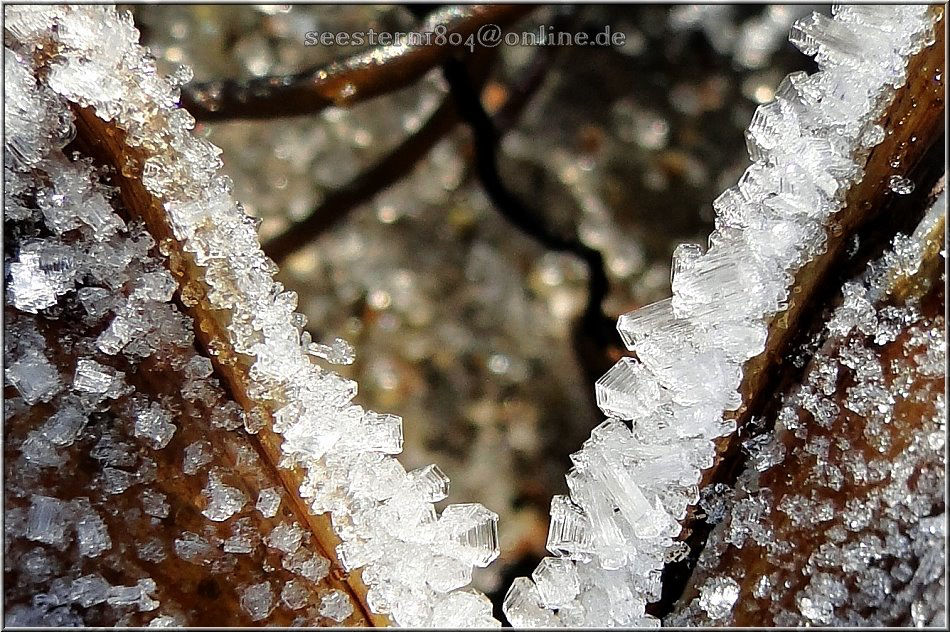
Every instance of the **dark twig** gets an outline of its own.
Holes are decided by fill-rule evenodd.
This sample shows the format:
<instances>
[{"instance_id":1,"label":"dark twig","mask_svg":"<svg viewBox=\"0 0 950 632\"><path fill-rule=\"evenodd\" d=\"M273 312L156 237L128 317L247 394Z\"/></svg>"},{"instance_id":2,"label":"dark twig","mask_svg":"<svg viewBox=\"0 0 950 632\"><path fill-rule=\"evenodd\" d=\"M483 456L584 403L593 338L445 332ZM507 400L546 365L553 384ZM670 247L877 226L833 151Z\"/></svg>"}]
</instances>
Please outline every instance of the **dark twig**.
<instances>
[{"instance_id":1,"label":"dark twig","mask_svg":"<svg viewBox=\"0 0 950 632\"><path fill-rule=\"evenodd\" d=\"M459 121L452 99L446 98L418 131L409 136L388 154L344 186L332 192L302 220L292 225L282 233L263 244L263 251L279 264L288 256L334 226L352 210L401 179L410 172L419 161L423 159L434 146L452 130ZM474 57L471 63L479 87L487 78L495 51L485 51Z\"/></svg>"},{"instance_id":2,"label":"dark twig","mask_svg":"<svg viewBox=\"0 0 950 632\"><path fill-rule=\"evenodd\" d=\"M233 119L266 119L315 113L331 105L345 107L410 85L446 59L456 48L446 41L453 34L459 34L464 39L486 24L506 25L530 12L533 7L529 5L463 5L441 8L430 15L418 28L423 33L432 33L430 45L378 47L326 66L291 75L262 77L246 81L218 80L188 85L182 89L181 103L197 120L214 121ZM436 27L444 27L445 42L435 36Z\"/></svg>"},{"instance_id":3,"label":"dark twig","mask_svg":"<svg viewBox=\"0 0 950 632\"><path fill-rule=\"evenodd\" d=\"M502 214L518 228L535 239L547 249L574 254L586 263L589 275L589 289L588 300L583 319L584 325L602 345L606 346L618 338L612 320L603 312L602 303L609 289L602 253L582 243L576 236L565 236L550 229L539 217L537 213L530 209L504 185L499 175L497 161L497 144L500 137L499 132L482 106L478 91L473 88L465 64L451 56L443 65L443 72L460 114L472 130L476 168L483 187L491 200Z\"/></svg>"},{"instance_id":4,"label":"dark twig","mask_svg":"<svg viewBox=\"0 0 950 632\"><path fill-rule=\"evenodd\" d=\"M333 191L304 219L292 225L282 233L263 244L263 251L279 264L288 256L333 226L351 210L404 177L457 123L455 109L449 100L445 100L417 132L409 136L392 151L368 169L340 188Z\"/></svg>"}]
</instances>

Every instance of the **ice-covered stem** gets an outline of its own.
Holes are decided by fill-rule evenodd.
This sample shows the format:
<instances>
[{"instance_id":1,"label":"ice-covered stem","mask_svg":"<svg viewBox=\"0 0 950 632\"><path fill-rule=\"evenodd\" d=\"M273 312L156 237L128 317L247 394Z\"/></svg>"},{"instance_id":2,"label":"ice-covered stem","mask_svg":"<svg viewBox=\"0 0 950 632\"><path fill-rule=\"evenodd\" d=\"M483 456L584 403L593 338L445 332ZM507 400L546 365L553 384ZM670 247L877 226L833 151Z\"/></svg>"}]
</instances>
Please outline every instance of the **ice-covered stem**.
<instances>
[{"instance_id":1,"label":"ice-covered stem","mask_svg":"<svg viewBox=\"0 0 950 632\"><path fill-rule=\"evenodd\" d=\"M278 625L369 620L338 573L332 572L321 541L306 528L306 514L265 457L254 435L236 429L251 422L220 383L207 354L196 351L194 325L183 309L185 293L168 270L167 243L158 243L141 222L150 196L127 185L116 195L116 178L134 180L135 165L109 159L123 154L123 137L109 125L89 128L90 109L71 106L50 84L62 90L103 69L93 64L70 70L71 51L66 49L48 75L39 70L57 48L48 41L52 15L5 15L11 33L5 53L4 190L5 269L4 346L4 459L5 625L160 625L249 626L265 620ZM74 42L99 41L98 25L123 44L105 49L113 54L133 42L131 25L108 11L56 22ZM116 88L94 81L94 91ZM121 81L119 72L100 81Z\"/></svg>"},{"instance_id":2,"label":"ice-covered stem","mask_svg":"<svg viewBox=\"0 0 950 632\"><path fill-rule=\"evenodd\" d=\"M142 168L149 156L141 149L130 146L126 141L126 134L112 123L103 121L91 109L73 106L77 133L75 143L101 164L113 168L121 200L131 219L142 220L154 240L161 244L181 293L189 295L188 304L180 305L193 321L196 341L213 364L215 373L222 381L229 398L239 404L246 414L259 416L257 423L262 427L249 439L257 445L264 465L272 471L288 494L295 518L314 534L315 544L322 554L333 561L333 572L363 609L362 623L386 624L386 618L371 615L365 601L366 588L357 575L345 573L336 559L335 551L340 542L334 532L328 514L313 515L298 494L304 475L300 470L278 467L282 457L280 438L271 430L273 419L248 392L251 386L247 377L255 358L233 352L227 333L229 315L214 307L208 298L209 288L200 269L173 236L162 201L147 190L142 181Z\"/></svg>"},{"instance_id":3,"label":"ice-covered stem","mask_svg":"<svg viewBox=\"0 0 950 632\"><path fill-rule=\"evenodd\" d=\"M312 69L294 75L261 77L245 81L217 80L192 84L183 89L181 103L197 120L259 119L314 114L331 105L345 107L409 86L439 64L456 49L446 42L452 34L467 38L485 24L506 25L529 13L533 7L526 5L461 5L445 7L434 12L417 27L421 34L429 33L433 39L428 45L378 47L324 67ZM445 35L446 39L435 38L436 28Z\"/></svg>"},{"instance_id":4,"label":"ice-covered stem","mask_svg":"<svg viewBox=\"0 0 950 632\"><path fill-rule=\"evenodd\" d=\"M219 174L220 150L190 132L195 120L175 105L182 74L173 82L155 73L154 60L137 44L138 34L127 13L120 15L110 6L46 6L7 8L5 25L20 56L7 55L8 67L22 78L6 149L20 171L33 173L37 140L45 153L64 134L55 116L38 133L33 91L54 94L65 118L67 102L76 120L76 146L112 169L122 207L146 226L146 234L167 260L171 289L187 314L196 346L241 412L243 432L224 419L221 423L247 439L283 483L300 524L333 560L349 590L325 594L304 624L324 616L339 622L352 617L377 623L445 627L497 625L485 596L463 588L471 581L473 566L485 566L498 555L497 515L478 504L449 505L439 514L433 504L447 497L448 479L435 465L407 472L394 456L402 450L402 419L355 406L356 384L313 363L303 315L295 313L296 295L272 279L277 266L261 252L253 221L231 196L231 182ZM10 267L14 278L9 296L15 308L32 313L68 301L76 283L85 283L56 239L34 243L27 229L15 233L24 241ZM208 473L206 517L211 522L233 520L248 509L246 499L223 479L226 472ZM148 346L138 321L148 316L145 312L112 320L104 342L95 341L102 354L113 355ZM77 218L58 210L53 195L45 225L58 234L78 223L92 224L97 240L108 236L100 215L83 219L87 206L69 207ZM240 586L243 608L256 616L274 604L273 585ZM106 370L82 361L76 389L106 392L116 380ZM33 401L35 388L24 377L47 366L31 354L7 380ZM149 413L142 422L141 434L164 441L170 429L167 417ZM285 529L267 536L280 551L293 546L297 537ZM27 204L43 178L27 179L20 204ZM20 217L33 218L37 212L11 204ZM43 524L50 512L41 504L35 520ZM189 555L195 544L189 540L178 557ZM271 498L261 500L270 512Z\"/></svg>"},{"instance_id":5,"label":"ice-covered stem","mask_svg":"<svg viewBox=\"0 0 950 632\"><path fill-rule=\"evenodd\" d=\"M937 27L935 42L913 57L907 68L907 83L899 89L890 105L878 122L885 131L884 140L870 151L862 177L848 192L843 209L834 217L828 233L827 251L811 260L797 273L786 310L776 316L770 329L765 352L746 363L743 369L742 407L726 415L735 419L738 427L744 427L774 397L774 390L783 373L782 367L790 347L803 332L810 329L810 321L818 316L836 288L834 281L840 268L846 264L845 250L863 236L864 229L886 212L895 193L890 187L890 179L896 172L913 181L924 158L935 143L942 142L945 116L943 79L945 30ZM735 478L732 462L740 456L738 435L732 434L717 441L716 463L703 473L701 488ZM684 524L684 536L691 533L692 514ZM690 545L701 548L702 541L694 538ZM928 183L919 183L922 190Z\"/></svg>"},{"instance_id":6,"label":"ice-covered stem","mask_svg":"<svg viewBox=\"0 0 950 632\"><path fill-rule=\"evenodd\" d=\"M844 284L835 310L821 334L825 337L800 378L787 381L779 391L781 397L764 415L765 432L744 442L748 463L734 491L722 489L709 494L703 502L716 524L688 587L669 621L672 625L764 625L939 626L943 623L945 580L945 459L946 410L945 263L946 196L943 192L912 235L897 235L888 251L869 266L863 276Z\"/></svg>"},{"instance_id":7,"label":"ice-covered stem","mask_svg":"<svg viewBox=\"0 0 950 632\"><path fill-rule=\"evenodd\" d=\"M757 109L747 135L753 164L734 186L713 202L718 219L707 250L686 244L673 255L673 298L623 316L617 326L636 357L624 358L597 382L597 401L609 419L595 429L574 460L567 482L572 495L554 500L547 548L557 557L545 559L529 580L516 581L506 597L505 612L514 625L656 625L658 620L644 616L647 603L660 599L662 567L690 555L683 528L708 476L700 473L725 462L739 421L743 423L769 389L768 382L805 313L821 304L819 290L854 232L874 215L876 196L888 188L901 195L910 187L900 174L882 172L885 164L894 169L894 150L913 163L931 140L935 122L942 119L942 67L920 51L934 44L935 25L943 11L919 5L902 7L836 6L834 19L816 14L793 27L791 40L820 63L818 74L793 73L778 86L776 100ZM926 67L929 82L921 95L909 94L908 79L914 79ZM720 604L732 605L733 588L724 585L716 594Z\"/></svg>"},{"instance_id":8,"label":"ice-covered stem","mask_svg":"<svg viewBox=\"0 0 950 632\"><path fill-rule=\"evenodd\" d=\"M760 398L767 395L771 369L779 364L790 339L800 330L800 321L816 311L815 299L823 282L831 275L835 266L842 263L844 251L865 226L886 210L886 204L895 194L889 180L896 173L912 177L931 145L942 138L945 110L944 98L945 86L942 76L944 67L945 29L937 27L935 42L913 57L906 70L907 82L899 89L890 105L878 122L885 134L884 139L869 152L860 181L849 189L843 209L836 214L829 231L826 251L803 266L798 273L786 308L771 327L765 352L744 365L743 404L734 414L741 426L754 412L755 404Z\"/></svg>"}]
</instances>

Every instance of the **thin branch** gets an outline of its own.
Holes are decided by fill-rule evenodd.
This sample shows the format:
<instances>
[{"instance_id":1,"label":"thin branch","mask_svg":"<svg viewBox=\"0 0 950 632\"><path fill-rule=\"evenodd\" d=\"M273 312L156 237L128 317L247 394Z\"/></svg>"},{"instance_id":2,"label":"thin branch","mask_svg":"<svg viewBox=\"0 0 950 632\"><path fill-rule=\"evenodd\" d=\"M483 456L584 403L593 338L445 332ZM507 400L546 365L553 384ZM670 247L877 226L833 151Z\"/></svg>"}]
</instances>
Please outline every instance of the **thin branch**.
<instances>
[{"instance_id":1,"label":"thin branch","mask_svg":"<svg viewBox=\"0 0 950 632\"><path fill-rule=\"evenodd\" d=\"M262 77L245 81L219 80L191 84L182 89L181 105L199 121L218 121L232 119L265 119L316 113L331 105L346 107L409 86L445 60L457 47L448 42L456 34L464 40L488 24L503 26L527 14L534 8L530 5L463 5L444 7L431 14L418 28L422 34L429 34L429 43L422 39L423 45L377 47L326 66L291 75Z\"/></svg>"},{"instance_id":2,"label":"thin branch","mask_svg":"<svg viewBox=\"0 0 950 632\"><path fill-rule=\"evenodd\" d=\"M354 208L401 179L457 124L458 119L453 105L447 98L417 132L411 135L387 155L342 187L333 191L304 219L293 224L280 234L264 243L262 250L278 264L291 254L334 226Z\"/></svg>"},{"instance_id":3,"label":"thin branch","mask_svg":"<svg viewBox=\"0 0 950 632\"><path fill-rule=\"evenodd\" d=\"M460 122L454 103L448 97L430 117L422 127L367 170L339 189L332 192L303 219L263 244L263 250L278 263L337 224L352 210L406 176L427 153ZM543 82L557 49L541 48L521 82L509 88L508 97L495 115L496 127L500 130L510 129L516 122L520 113ZM487 63L478 66L483 79L487 74L488 67Z\"/></svg>"},{"instance_id":4,"label":"thin branch","mask_svg":"<svg viewBox=\"0 0 950 632\"><path fill-rule=\"evenodd\" d=\"M497 144L500 138L499 131L483 108L478 93L473 87L464 64L452 56L443 65L443 71L460 114L472 130L475 149L476 168L486 193L505 218L526 234L532 237L549 250L572 253L586 263L589 275L589 295L583 318L585 327L605 346L618 337L612 319L603 312L602 303L607 294L609 287L602 254L579 240L576 235L565 236L552 230L541 221L538 214L529 208L505 186L500 177L497 164Z\"/></svg>"}]
</instances>

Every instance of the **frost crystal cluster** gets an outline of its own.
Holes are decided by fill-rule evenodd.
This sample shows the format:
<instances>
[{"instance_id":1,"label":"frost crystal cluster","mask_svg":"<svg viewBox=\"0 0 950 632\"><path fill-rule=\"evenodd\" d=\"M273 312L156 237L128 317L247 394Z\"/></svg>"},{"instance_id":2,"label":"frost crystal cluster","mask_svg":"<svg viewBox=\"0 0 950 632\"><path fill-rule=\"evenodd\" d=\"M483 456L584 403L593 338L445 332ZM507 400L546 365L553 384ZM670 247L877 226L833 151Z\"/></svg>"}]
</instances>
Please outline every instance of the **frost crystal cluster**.
<instances>
[{"instance_id":1,"label":"frost crystal cluster","mask_svg":"<svg viewBox=\"0 0 950 632\"><path fill-rule=\"evenodd\" d=\"M346 573L360 569L369 608L403 626L497 626L487 597L461 589L471 581L473 567L485 566L498 556L497 515L477 504L450 505L439 515L432 504L446 497L448 480L434 465L408 473L395 457L404 443L400 418L355 406L356 384L314 364L312 354L336 363L352 361L350 348L340 341L325 349L301 335L305 319L294 312L297 297L272 279L277 267L260 250L255 223L232 198L230 180L218 174L220 150L190 133L195 120L177 105L179 85L191 77L185 68L169 79L159 76L128 15L98 6L5 7L6 49L6 215L19 247L9 260L8 311L11 315L5 379L19 394L7 407L8 415L53 415L25 437L13 436L24 465L10 485L15 500L7 505L7 536L44 546L14 552L22 568L53 569L46 548L67 552L75 536L80 556L95 557L111 549L109 529L83 501L36 494L51 468L92 458L103 466L88 485L99 508L113 495L112 538L124 517L131 532L172 519L193 522L170 543L145 538L135 542L135 552L113 551L116 561L130 556L147 563L127 572L145 574L149 564L192 564L213 575L195 590L233 595L247 622L339 623L365 610L339 582ZM81 608L107 602L120 609L115 620L143 624L133 611L152 612L164 601L149 598L157 584L146 577L133 586L113 586L76 566L43 591L50 578L38 571L20 583L41 596L8 609L8 625L82 625ZM136 217L123 219L116 208L129 201L108 184L120 175L61 151L75 136L74 117L93 116L124 149L116 171L141 185ZM328 512L340 541L335 579L327 576L330 565L294 518L297 503L282 501L279 481L295 481L310 513L299 521ZM137 392L144 370L164 371L175 390L150 400ZM188 621L171 598L167 608L155 612L155 625L178 625ZM274 445L282 472L277 480L255 446L257 438L265 451ZM182 508L162 487L184 486L197 506ZM228 380L226 392L210 360L195 353L196 336ZM47 347L61 319L82 324ZM125 516L117 503L137 498L138 509ZM69 375L61 374L62 356L74 358ZM113 419L132 419L128 428Z\"/></svg>"},{"instance_id":2,"label":"frost crystal cluster","mask_svg":"<svg viewBox=\"0 0 950 632\"><path fill-rule=\"evenodd\" d=\"M758 108L746 133L752 164L738 182L715 201L716 226L706 251L692 244L679 247L673 257L673 297L621 317L617 327L635 357L623 358L596 383L596 397L607 418L575 455L567 479L570 495L553 498L547 548L555 557L543 560L530 579L518 578L506 596L504 611L514 626L614 626L659 625L655 618L645 615L646 604L660 597L660 574L664 564L683 554L676 539L689 506L699 501L700 471L713 465L715 439L737 429L727 413L740 408L743 363L764 352L770 319L785 308L797 270L825 250L829 222L843 206L846 192L860 179L867 151L885 138L877 122L896 88L904 84L908 59L933 39L933 18L927 6L863 6L836 7L834 19L817 13L796 23L789 39L820 64L816 74L792 73L779 85L775 100ZM704 588L700 602L713 619L726 618L739 593L733 579L722 579Z\"/></svg>"},{"instance_id":3,"label":"frost crystal cluster","mask_svg":"<svg viewBox=\"0 0 950 632\"><path fill-rule=\"evenodd\" d=\"M871 263L862 277L844 284L839 305L825 326L824 343L810 361L803 380L784 394L762 433L743 443L753 465L742 472L735 488L721 495L729 510L709 536L691 580L699 596L682 601L666 623L679 626L727 625L741 627L763 619L788 627L836 625L865 628L890 626L945 627L946 553L945 482L946 401L945 396L946 333L943 265L935 251L944 245L947 195L943 193L913 235L899 234L883 257ZM735 603L742 584L743 601ZM921 274L927 264L937 269Z\"/></svg>"}]
</instances>

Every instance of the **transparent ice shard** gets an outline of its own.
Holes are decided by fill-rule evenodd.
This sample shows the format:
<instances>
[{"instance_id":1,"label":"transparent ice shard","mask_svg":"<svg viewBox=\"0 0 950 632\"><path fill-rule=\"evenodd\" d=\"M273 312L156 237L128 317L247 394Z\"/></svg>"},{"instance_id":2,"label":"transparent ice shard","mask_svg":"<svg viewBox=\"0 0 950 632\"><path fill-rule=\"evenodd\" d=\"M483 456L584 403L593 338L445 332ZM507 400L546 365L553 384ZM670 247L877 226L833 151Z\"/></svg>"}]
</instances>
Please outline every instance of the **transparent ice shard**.
<instances>
[{"instance_id":1,"label":"transparent ice shard","mask_svg":"<svg viewBox=\"0 0 950 632\"><path fill-rule=\"evenodd\" d=\"M622 567L627 561L632 549L615 517L616 507L609 498L602 493L599 488L602 484L592 481L574 468L567 475L568 486L571 492L571 496L583 510L589 521L591 537L590 539L591 551L597 558L598 563L605 568L614 569Z\"/></svg>"},{"instance_id":2,"label":"transparent ice shard","mask_svg":"<svg viewBox=\"0 0 950 632\"><path fill-rule=\"evenodd\" d=\"M155 581L149 578L139 580L134 586L113 586L110 590L107 598L107 602L112 605L135 605L140 612L145 612L154 610L159 606L159 602L151 597L149 593L154 593L157 587Z\"/></svg>"},{"instance_id":3,"label":"transparent ice shard","mask_svg":"<svg viewBox=\"0 0 950 632\"><path fill-rule=\"evenodd\" d=\"M211 445L207 441L199 440L190 444L185 448L182 465L182 471L186 474L191 475L195 474L204 466L212 461L212 454Z\"/></svg>"},{"instance_id":4,"label":"transparent ice shard","mask_svg":"<svg viewBox=\"0 0 950 632\"><path fill-rule=\"evenodd\" d=\"M76 532L80 555L84 557L96 557L112 547L112 541L105 523L102 518L92 506L86 497L73 501L73 509L76 519Z\"/></svg>"},{"instance_id":5,"label":"transparent ice shard","mask_svg":"<svg viewBox=\"0 0 950 632\"><path fill-rule=\"evenodd\" d=\"M310 598L310 594L304 582L297 580L291 580L286 582L281 590L280 599L283 604L288 608L292 610L297 610L305 606Z\"/></svg>"},{"instance_id":6,"label":"transparent ice shard","mask_svg":"<svg viewBox=\"0 0 950 632\"><path fill-rule=\"evenodd\" d=\"M572 502L568 496L560 495L555 495L552 499L550 512L551 516L546 547L553 554L566 556L572 559L585 561L590 559L590 555L592 534L589 520L580 508Z\"/></svg>"},{"instance_id":7,"label":"transparent ice shard","mask_svg":"<svg viewBox=\"0 0 950 632\"><path fill-rule=\"evenodd\" d=\"M481 505L471 504L457 504L446 507L439 519L439 531L444 534L446 553L479 567L485 567L499 555L499 549L497 528L498 516Z\"/></svg>"},{"instance_id":8,"label":"transparent ice shard","mask_svg":"<svg viewBox=\"0 0 950 632\"><path fill-rule=\"evenodd\" d=\"M239 592L240 596L240 603L241 607L253 621L259 621L265 619L271 612L276 605L271 584L269 581L259 583L248 586Z\"/></svg>"},{"instance_id":9,"label":"transparent ice shard","mask_svg":"<svg viewBox=\"0 0 950 632\"><path fill-rule=\"evenodd\" d=\"M796 139L801 132L800 124L794 107L781 98L776 99L757 108L746 132L746 137L750 158L754 161L764 160L774 151L781 148L783 144Z\"/></svg>"},{"instance_id":10,"label":"transparent ice shard","mask_svg":"<svg viewBox=\"0 0 950 632\"><path fill-rule=\"evenodd\" d=\"M554 609L569 604L576 596L580 589L580 581L574 563L569 559L546 557L541 561L532 575L541 604L545 607Z\"/></svg>"},{"instance_id":11,"label":"transparent ice shard","mask_svg":"<svg viewBox=\"0 0 950 632\"><path fill-rule=\"evenodd\" d=\"M302 529L296 524L291 524L281 523L275 527L264 539L265 544L270 547L277 549L287 554L293 554L300 546L303 535Z\"/></svg>"},{"instance_id":12,"label":"transparent ice shard","mask_svg":"<svg viewBox=\"0 0 950 632\"><path fill-rule=\"evenodd\" d=\"M330 344L310 343L307 347L307 353L323 359L332 364L336 364L347 365L352 364L355 359L355 352L352 346L348 342L341 338L335 338Z\"/></svg>"},{"instance_id":13,"label":"transparent ice shard","mask_svg":"<svg viewBox=\"0 0 950 632\"><path fill-rule=\"evenodd\" d=\"M247 503L247 497L240 489L226 485L221 479L221 473L216 470L210 474L208 483L203 491L207 504L206 508L202 512L208 519L218 522L226 520L240 511Z\"/></svg>"},{"instance_id":14,"label":"transparent ice shard","mask_svg":"<svg viewBox=\"0 0 950 632\"><path fill-rule=\"evenodd\" d=\"M523 577L518 577L514 581L506 594L503 606L504 613L513 627L557 627L557 619L553 612L543 607L535 585L530 579Z\"/></svg>"},{"instance_id":15,"label":"transparent ice shard","mask_svg":"<svg viewBox=\"0 0 950 632\"><path fill-rule=\"evenodd\" d=\"M89 358L81 358L77 363L73 384L74 391L105 396L116 396L125 375L114 369Z\"/></svg>"},{"instance_id":16,"label":"transparent ice shard","mask_svg":"<svg viewBox=\"0 0 950 632\"><path fill-rule=\"evenodd\" d=\"M31 499L31 504L28 511L26 526L26 535L28 539L44 543L62 549L67 543L69 524L73 516L71 506L67 503L55 498L35 494Z\"/></svg>"},{"instance_id":17,"label":"transparent ice shard","mask_svg":"<svg viewBox=\"0 0 950 632\"><path fill-rule=\"evenodd\" d=\"M791 30L789 40L807 55L813 55L819 63L829 67L843 66L868 73L881 74L883 81L898 82L903 80L906 64L903 55L894 49L889 36L884 32L867 23L856 26L816 12L810 16L795 23Z\"/></svg>"},{"instance_id":18,"label":"transparent ice shard","mask_svg":"<svg viewBox=\"0 0 950 632\"><path fill-rule=\"evenodd\" d=\"M79 436L88 421L84 412L77 405L70 403L65 403L41 426L41 434L50 442L59 446L67 446L72 444Z\"/></svg>"},{"instance_id":19,"label":"transparent ice shard","mask_svg":"<svg viewBox=\"0 0 950 632\"><path fill-rule=\"evenodd\" d=\"M417 491L426 502L437 502L446 498L449 490L449 479L437 465L432 464L409 472L412 488Z\"/></svg>"},{"instance_id":20,"label":"transparent ice shard","mask_svg":"<svg viewBox=\"0 0 950 632\"><path fill-rule=\"evenodd\" d=\"M339 590L332 590L322 596L319 609L321 615L337 622L342 622L353 613L353 607L349 599L346 594Z\"/></svg>"},{"instance_id":21,"label":"transparent ice shard","mask_svg":"<svg viewBox=\"0 0 950 632\"><path fill-rule=\"evenodd\" d=\"M170 507L165 494L153 490L147 489L142 491L141 498L143 509L147 515L159 518L165 518L169 515Z\"/></svg>"},{"instance_id":22,"label":"transparent ice shard","mask_svg":"<svg viewBox=\"0 0 950 632\"><path fill-rule=\"evenodd\" d=\"M91 574L81 576L73 580L69 588L69 599L74 602L83 607L88 608L106 601L113 587L99 574Z\"/></svg>"},{"instance_id":23,"label":"transparent ice shard","mask_svg":"<svg viewBox=\"0 0 950 632\"><path fill-rule=\"evenodd\" d=\"M634 358L623 358L595 383L596 398L598 405L605 414L622 419L631 419L647 415L654 411L663 401L660 387L643 363Z\"/></svg>"},{"instance_id":24,"label":"transparent ice shard","mask_svg":"<svg viewBox=\"0 0 950 632\"><path fill-rule=\"evenodd\" d=\"M774 298L776 280L764 276L764 272L752 257L720 248L712 249L701 257L690 267L679 274L674 274L672 307L675 317L694 320L698 323L716 320L739 320L747 318L757 318L778 306Z\"/></svg>"},{"instance_id":25,"label":"transparent ice shard","mask_svg":"<svg viewBox=\"0 0 950 632\"><path fill-rule=\"evenodd\" d=\"M267 519L276 515L281 502L280 493L277 488L268 488L260 490L256 506L257 510Z\"/></svg>"},{"instance_id":26,"label":"transparent ice shard","mask_svg":"<svg viewBox=\"0 0 950 632\"><path fill-rule=\"evenodd\" d=\"M4 373L6 381L16 387L26 403L31 404L42 401L48 401L60 391L64 385L58 372L42 353L32 348L22 357L5 368Z\"/></svg>"},{"instance_id":27,"label":"transparent ice shard","mask_svg":"<svg viewBox=\"0 0 950 632\"><path fill-rule=\"evenodd\" d=\"M153 447L157 449L165 448L171 440L177 428L171 421L173 417L159 405L153 402L149 407L140 409L136 414L134 432L136 436L145 440Z\"/></svg>"},{"instance_id":28,"label":"transparent ice shard","mask_svg":"<svg viewBox=\"0 0 950 632\"><path fill-rule=\"evenodd\" d=\"M32 313L37 313L56 304L60 297L73 289L77 270L76 253L64 245L46 241L28 243L21 248L18 259L9 265L10 279L8 287L14 306L21 310Z\"/></svg>"}]
</instances>

